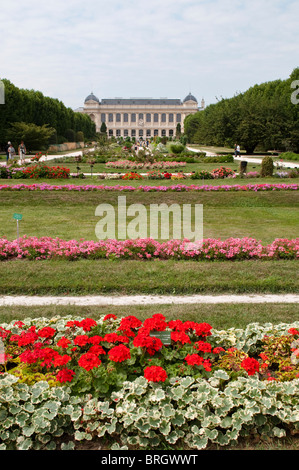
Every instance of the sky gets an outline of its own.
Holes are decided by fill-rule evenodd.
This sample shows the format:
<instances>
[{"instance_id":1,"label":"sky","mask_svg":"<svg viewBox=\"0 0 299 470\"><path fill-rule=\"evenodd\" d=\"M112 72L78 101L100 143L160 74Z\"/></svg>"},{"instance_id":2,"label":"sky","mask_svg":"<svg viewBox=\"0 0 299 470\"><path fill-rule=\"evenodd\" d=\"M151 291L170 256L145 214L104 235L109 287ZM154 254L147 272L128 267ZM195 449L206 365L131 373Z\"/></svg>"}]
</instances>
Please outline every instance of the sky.
<instances>
[{"instance_id":1,"label":"sky","mask_svg":"<svg viewBox=\"0 0 299 470\"><path fill-rule=\"evenodd\" d=\"M200 102L203 97L207 106L222 98L229 98L257 84L278 79L286 79L299 64L299 32L298 28L299 0L95 0L9 0L0 0L0 79L6 78L19 88L39 90L46 96L58 99L73 109L83 106L84 100L92 91L99 99L120 97L175 98L184 99L190 91Z\"/></svg>"}]
</instances>

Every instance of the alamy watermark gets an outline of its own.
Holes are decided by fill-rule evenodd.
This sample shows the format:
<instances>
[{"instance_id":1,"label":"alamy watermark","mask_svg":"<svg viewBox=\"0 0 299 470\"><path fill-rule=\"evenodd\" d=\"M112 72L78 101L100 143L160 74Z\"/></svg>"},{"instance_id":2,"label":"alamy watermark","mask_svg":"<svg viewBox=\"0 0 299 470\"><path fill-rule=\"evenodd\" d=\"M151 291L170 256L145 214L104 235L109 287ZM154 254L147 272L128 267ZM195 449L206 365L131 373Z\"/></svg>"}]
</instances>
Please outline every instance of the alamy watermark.
<instances>
[{"instance_id":1,"label":"alamy watermark","mask_svg":"<svg viewBox=\"0 0 299 470\"><path fill-rule=\"evenodd\" d=\"M5 87L4 82L0 80L0 105L3 104L5 104Z\"/></svg>"},{"instance_id":2,"label":"alamy watermark","mask_svg":"<svg viewBox=\"0 0 299 470\"><path fill-rule=\"evenodd\" d=\"M98 205L95 211L95 215L101 217L100 221L96 225L95 232L96 236L99 240L112 239L124 240L128 239L149 238L165 240L176 239L187 239L191 242L200 242L203 238L203 204L173 204L167 205L166 203L145 205L143 204L133 204L127 205L126 196L119 196L117 208L111 204L105 203Z\"/></svg>"},{"instance_id":3,"label":"alamy watermark","mask_svg":"<svg viewBox=\"0 0 299 470\"><path fill-rule=\"evenodd\" d=\"M291 102L294 104L298 104L299 102L299 80L294 80L291 84L291 88L296 90L291 94Z\"/></svg>"}]
</instances>

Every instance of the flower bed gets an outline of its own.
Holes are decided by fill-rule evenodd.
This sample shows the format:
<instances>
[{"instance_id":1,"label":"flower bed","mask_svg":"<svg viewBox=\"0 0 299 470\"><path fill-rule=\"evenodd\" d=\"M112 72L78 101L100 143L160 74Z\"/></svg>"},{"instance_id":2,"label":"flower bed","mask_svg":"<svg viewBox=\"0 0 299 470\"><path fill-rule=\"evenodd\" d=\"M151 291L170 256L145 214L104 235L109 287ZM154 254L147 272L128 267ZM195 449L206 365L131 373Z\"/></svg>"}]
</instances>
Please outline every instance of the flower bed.
<instances>
[{"instance_id":1,"label":"flower bed","mask_svg":"<svg viewBox=\"0 0 299 470\"><path fill-rule=\"evenodd\" d=\"M167 321L163 315L156 314L142 322L134 316L118 317L114 315L101 316L97 320L75 316L59 317L48 320L44 318L26 319L22 322L11 322L0 327L0 334L5 347L5 365L0 376L0 449L55 449L57 439L64 434L79 441L107 435L119 439L124 446L150 447L172 445L184 440L185 445L197 449L206 448L209 443L216 443L223 446L237 441L238 437L250 435L252 431L271 436L284 437L288 430L295 434L299 429L298 403L299 367L299 323L272 325L249 324L246 329L215 330L207 323L176 320ZM73 448L71 444L64 444L64 448Z\"/></svg>"},{"instance_id":2,"label":"flower bed","mask_svg":"<svg viewBox=\"0 0 299 470\"><path fill-rule=\"evenodd\" d=\"M283 191L288 190L295 191L299 191L299 184L295 183L291 184L283 184L275 183L271 184L267 183L262 184L228 185L187 185L179 184L167 186L155 186L141 185L137 186L119 185L82 185L66 184L56 185L45 183L35 183L33 184L4 184L0 185L0 191L20 191L24 190L35 191L77 191L81 192L88 191L101 191L132 192L136 191L147 192L181 192L224 191L231 191L235 192L252 191L256 192L261 191Z\"/></svg>"},{"instance_id":3,"label":"flower bed","mask_svg":"<svg viewBox=\"0 0 299 470\"><path fill-rule=\"evenodd\" d=\"M149 169L147 170L157 169L180 168L186 166L186 162L168 161L161 161L152 163L148 162L141 163L128 160L120 160L116 161L110 161L105 164L107 168L136 170L137 169Z\"/></svg>"},{"instance_id":4,"label":"flower bed","mask_svg":"<svg viewBox=\"0 0 299 470\"><path fill-rule=\"evenodd\" d=\"M218 239L205 239L201 242L188 242L188 240L171 240L164 242L159 242L151 238L139 239L90 241L82 240L63 240L58 238L44 237L29 237L25 236L11 242L5 238L0 238L0 261L18 258L25 258L33 260L39 260L57 258L72 260L83 258L88 259L97 259L101 258L114 259L131 259L138 260L167 259L200 261L227 260L246 260L251 259L262 260L299 259L299 238L291 240L285 239L275 239L271 244L265 245L252 238L230 238L222 241Z\"/></svg>"},{"instance_id":5,"label":"flower bed","mask_svg":"<svg viewBox=\"0 0 299 470\"><path fill-rule=\"evenodd\" d=\"M1 168L1 178L8 179L26 178L35 179L43 178L52 179L65 179L69 178L70 173L70 169L60 166L50 166L38 164L38 165L29 166L25 167L5 167Z\"/></svg>"}]
</instances>

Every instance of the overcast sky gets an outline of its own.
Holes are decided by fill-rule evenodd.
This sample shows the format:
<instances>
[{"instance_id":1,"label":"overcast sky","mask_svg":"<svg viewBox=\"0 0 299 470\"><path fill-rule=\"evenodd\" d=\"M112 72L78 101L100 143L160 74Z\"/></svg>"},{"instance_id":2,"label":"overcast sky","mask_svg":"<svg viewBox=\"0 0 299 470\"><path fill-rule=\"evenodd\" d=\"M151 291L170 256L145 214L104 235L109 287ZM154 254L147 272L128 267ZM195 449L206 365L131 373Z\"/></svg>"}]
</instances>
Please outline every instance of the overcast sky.
<instances>
[{"instance_id":1,"label":"overcast sky","mask_svg":"<svg viewBox=\"0 0 299 470\"><path fill-rule=\"evenodd\" d=\"M227 98L245 90L257 83L288 78L293 69L299 66L299 46L298 33L299 0L101 0L9 0L0 0L0 78L7 78L18 87L37 90L50 97L57 98L73 109L82 106L86 97L92 90L99 99L121 97L183 98L190 92L200 101L203 97L207 104L216 102L216 98Z\"/></svg>"}]
</instances>

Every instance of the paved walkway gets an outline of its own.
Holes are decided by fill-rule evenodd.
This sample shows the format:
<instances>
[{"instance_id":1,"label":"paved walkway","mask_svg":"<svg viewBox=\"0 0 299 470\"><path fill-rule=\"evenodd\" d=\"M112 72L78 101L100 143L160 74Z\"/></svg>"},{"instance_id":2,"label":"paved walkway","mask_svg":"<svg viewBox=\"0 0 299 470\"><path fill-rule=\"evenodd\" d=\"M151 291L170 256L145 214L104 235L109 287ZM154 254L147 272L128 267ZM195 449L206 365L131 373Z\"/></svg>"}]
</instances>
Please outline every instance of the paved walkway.
<instances>
[{"instance_id":1,"label":"paved walkway","mask_svg":"<svg viewBox=\"0 0 299 470\"><path fill-rule=\"evenodd\" d=\"M0 296L0 306L30 306L61 305L92 306L101 306L106 305L110 306L139 305L146 305L199 304L224 304L228 303L233 304L244 304L273 303L299 303L299 294L283 294L279 295L271 294L254 294L252 295L215 295L165 296L138 295L126 296L61 296Z\"/></svg>"},{"instance_id":2,"label":"paved walkway","mask_svg":"<svg viewBox=\"0 0 299 470\"><path fill-rule=\"evenodd\" d=\"M259 157L255 157L251 155L245 155L247 156L234 157L235 162L236 161L247 161L251 163L261 164L263 157L263 156ZM276 166L286 168L299 168L299 162L298 162L276 161L274 159L274 166ZM189 147L186 148L190 151L198 152L202 151L205 152L207 156L219 156L215 153L208 152L202 149L196 149Z\"/></svg>"}]
</instances>

